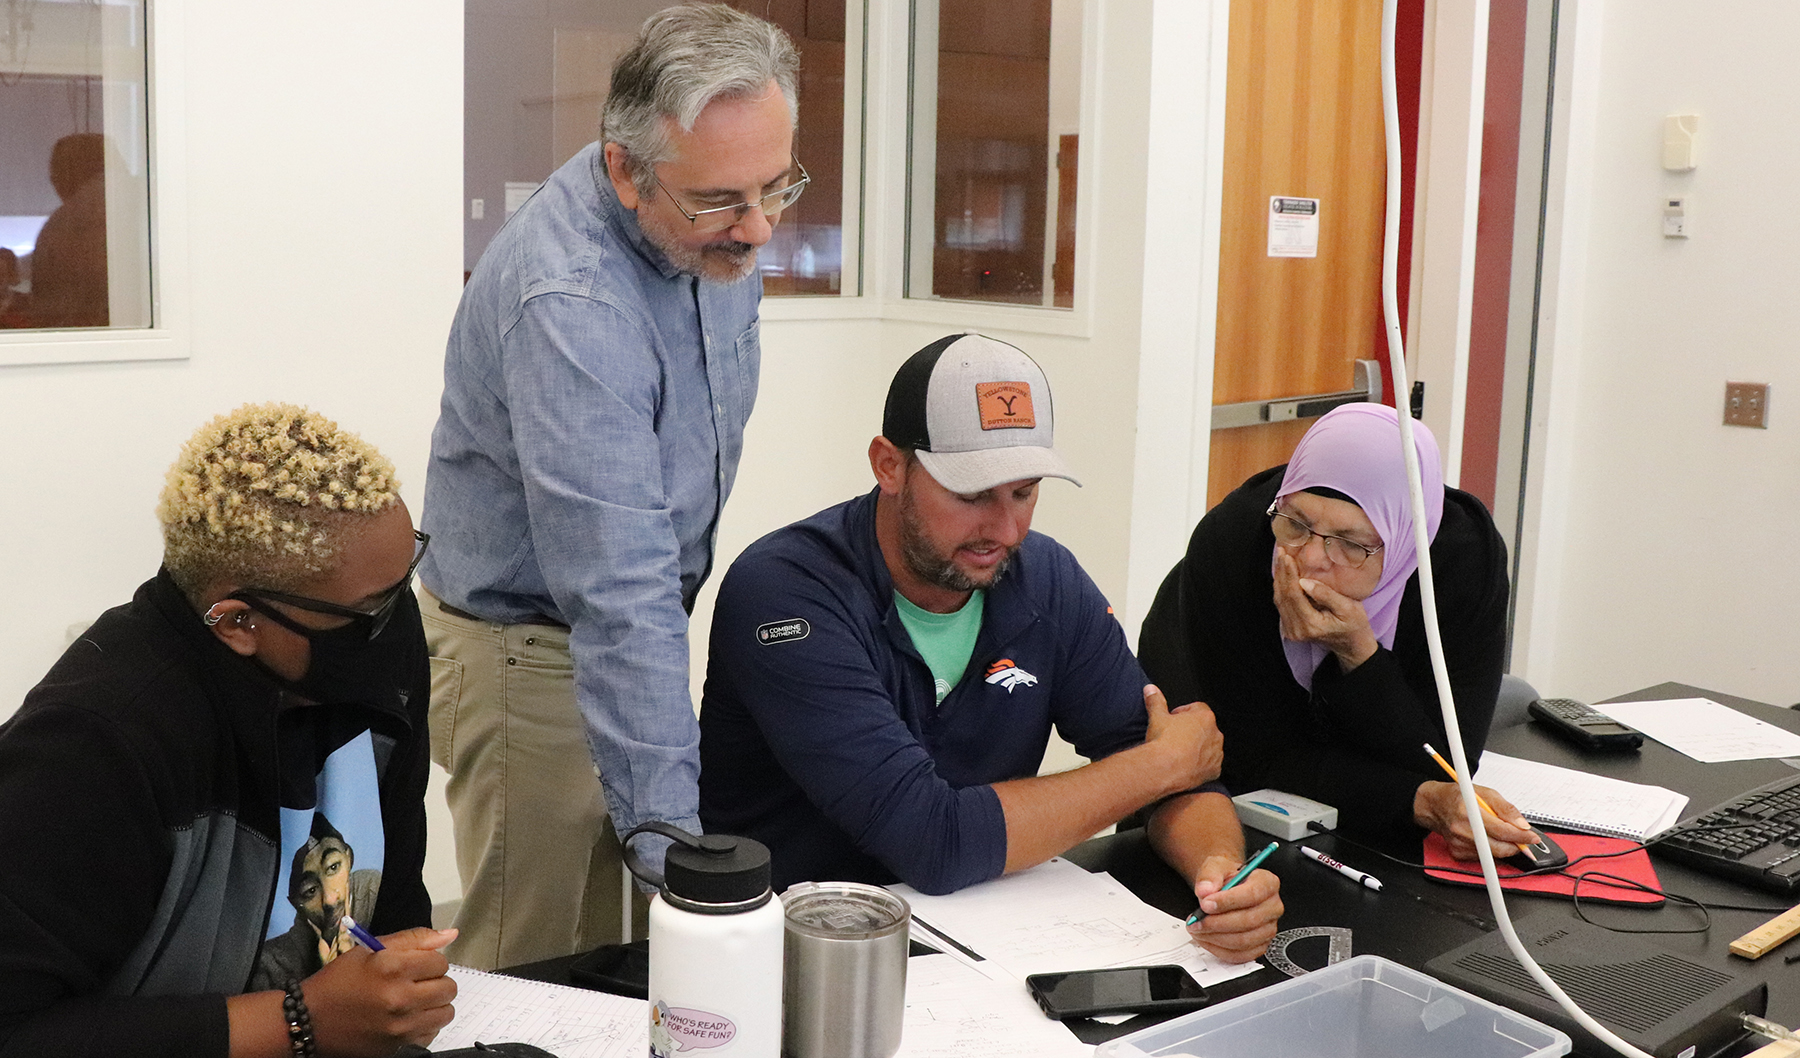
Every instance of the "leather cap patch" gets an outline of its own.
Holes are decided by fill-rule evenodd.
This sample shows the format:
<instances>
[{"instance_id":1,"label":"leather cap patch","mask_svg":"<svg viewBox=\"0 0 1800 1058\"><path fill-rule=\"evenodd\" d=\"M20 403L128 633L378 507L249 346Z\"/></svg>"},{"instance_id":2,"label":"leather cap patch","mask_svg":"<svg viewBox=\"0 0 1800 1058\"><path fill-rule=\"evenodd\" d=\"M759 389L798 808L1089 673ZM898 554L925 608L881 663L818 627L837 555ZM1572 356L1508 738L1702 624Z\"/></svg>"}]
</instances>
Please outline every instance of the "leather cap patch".
<instances>
[{"instance_id":1,"label":"leather cap patch","mask_svg":"<svg viewBox=\"0 0 1800 1058\"><path fill-rule=\"evenodd\" d=\"M1022 380L976 383L976 391L981 429L986 430L1019 428L1030 429L1036 427L1030 384Z\"/></svg>"}]
</instances>

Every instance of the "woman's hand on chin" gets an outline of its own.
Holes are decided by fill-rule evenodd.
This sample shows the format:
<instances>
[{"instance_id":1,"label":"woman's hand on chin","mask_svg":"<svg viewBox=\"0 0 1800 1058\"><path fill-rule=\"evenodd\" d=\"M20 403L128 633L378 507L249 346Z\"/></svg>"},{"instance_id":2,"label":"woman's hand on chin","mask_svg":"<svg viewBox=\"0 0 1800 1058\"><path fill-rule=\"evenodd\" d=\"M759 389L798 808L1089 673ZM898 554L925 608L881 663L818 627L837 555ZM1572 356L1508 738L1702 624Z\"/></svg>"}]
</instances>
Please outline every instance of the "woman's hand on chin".
<instances>
[{"instance_id":1,"label":"woman's hand on chin","mask_svg":"<svg viewBox=\"0 0 1800 1058\"><path fill-rule=\"evenodd\" d=\"M1379 646L1362 603L1346 596L1321 581L1301 577L1294 558L1284 550L1277 553L1274 570L1274 602L1278 610L1282 638L1297 642L1315 642L1336 654L1344 671L1351 671L1372 656Z\"/></svg>"}]
</instances>

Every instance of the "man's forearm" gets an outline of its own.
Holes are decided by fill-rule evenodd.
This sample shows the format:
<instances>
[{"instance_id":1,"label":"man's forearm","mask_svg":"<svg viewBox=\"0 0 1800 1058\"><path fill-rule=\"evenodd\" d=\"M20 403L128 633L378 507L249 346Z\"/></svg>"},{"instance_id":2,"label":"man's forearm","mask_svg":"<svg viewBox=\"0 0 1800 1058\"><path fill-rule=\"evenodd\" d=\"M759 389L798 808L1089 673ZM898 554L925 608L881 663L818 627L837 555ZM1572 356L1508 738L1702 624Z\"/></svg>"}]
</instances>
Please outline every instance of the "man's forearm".
<instances>
[{"instance_id":1,"label":"man's forearm","mask_svg":"<svg viewBox=\"0 0 1800 1058\"><path fill-rule=\"evenodd\" d=\"M1167 864L1191 884L1195 882L1205 861L1218 855L1241 865L1244 857L1242 829L1229 798L1218 792L1201 792L1174 797L1158 807L1147 822L1147 833L1152 846Z\"/></svg>"},{"instance_id":2,"label":"man's forearm","mask_svg":"<svg viewBox=\"0 0 1800 1058\"><path fill-rule=\"evenodd\" d=\"M1171 777L1179 773L1155 743L1144 743L1071 771L993 784L1005 817L1007 840L1005 870L1009 873L1031 867L1064 852L1132 812L1172 792Z\"/></svg>"}]
</instances>

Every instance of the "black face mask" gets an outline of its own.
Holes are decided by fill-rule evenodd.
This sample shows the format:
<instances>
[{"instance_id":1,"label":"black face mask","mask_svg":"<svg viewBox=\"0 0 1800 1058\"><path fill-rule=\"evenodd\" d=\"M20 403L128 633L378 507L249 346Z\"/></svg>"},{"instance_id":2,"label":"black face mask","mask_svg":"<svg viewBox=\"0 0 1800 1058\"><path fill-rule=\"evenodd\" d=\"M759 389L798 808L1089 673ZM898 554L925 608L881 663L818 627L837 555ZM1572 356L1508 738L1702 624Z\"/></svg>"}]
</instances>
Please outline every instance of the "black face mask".
<instances>
[{"instance_id":1,"label":"black face mask","mask_svg":"<svg viewBox=\"0 0 1800 1058\"><path fill-rule=\"evenodd\" d=\"M419 648L422 635L417 600L409 590L402 593L391 618L379 634L369 639L366 628L353 623L337 629L319 630L276 619L309 640L310 658L306 671L297 681L274 676L287 689L319 704L359 704L382 708L392 706L406 688L408 663Z\"/></svg>"}]
</instances>

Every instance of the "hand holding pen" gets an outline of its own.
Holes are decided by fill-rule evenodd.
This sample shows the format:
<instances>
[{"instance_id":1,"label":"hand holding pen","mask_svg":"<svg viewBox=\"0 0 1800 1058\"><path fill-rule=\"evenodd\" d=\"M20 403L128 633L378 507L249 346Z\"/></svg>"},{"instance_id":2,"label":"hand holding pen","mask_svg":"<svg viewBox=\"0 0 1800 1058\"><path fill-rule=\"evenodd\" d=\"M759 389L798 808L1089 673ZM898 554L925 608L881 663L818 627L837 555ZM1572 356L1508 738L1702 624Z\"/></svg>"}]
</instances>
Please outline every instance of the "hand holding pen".
<instances>
[{"instance_id":1,"label":"hand holding pen","mask_svg":"<svg viewBox=\"0 0 1800 1058\"><path fill-rule=\"evenodd\" d=\"M445 975L449 964L440 950L457 936L454 930L410 929L376 939L360 926L345 922L346 929L370 950L354 949L339 956L302 983L320 1052L353 1055L391 1054L404 1043L427 1045L454 1014L455 981Z\"/></svg>"},{"instance_id":2,"label":"hand holding pen","mask_svg":"<svg viewBox=\"0 0 1800 1058\"><path fill-rule=\"evenodd\" d=\"M1210 856L1202 863L1195 882L1195 893L1201 905L1185 926L1194 942L1226 962L1245 962L1260 955L1276 932L1277 922L1284 909L1279 896L1280 881L1269 871L1257 869L1278 844L1273 842L1240 867L1234 857Z\"/></svg>"}]
</instances>

